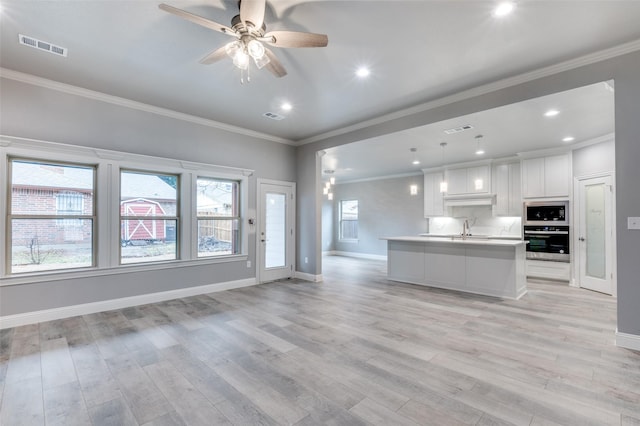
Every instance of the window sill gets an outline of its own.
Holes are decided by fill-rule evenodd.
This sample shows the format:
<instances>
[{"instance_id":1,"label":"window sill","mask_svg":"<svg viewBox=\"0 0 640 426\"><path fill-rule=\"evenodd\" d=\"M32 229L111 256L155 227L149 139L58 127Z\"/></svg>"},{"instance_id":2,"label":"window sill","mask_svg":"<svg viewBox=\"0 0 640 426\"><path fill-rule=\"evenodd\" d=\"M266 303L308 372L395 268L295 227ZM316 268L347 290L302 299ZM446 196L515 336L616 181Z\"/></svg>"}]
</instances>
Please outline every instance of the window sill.
<instances>
[{"instance_id":1,"label":"window sill","mask_svg":"<svg viewBox=\"0 0 640 426\"><path fill-rule=\"evenodd\" d=\"M154 271L187 267L203 266L223 263L238 262L244 262L248 259L248 255L244 254L238 255L230 255L211 258L202 258L195 260L178 260L140 264L126 264L113 267L95 268L86 268L74 270L65 270L30 273L0 277L0 287L7 286L74 279L89 278L130 273Z\"/></svg>"},{"instance_id":2,"label":"window sill","mask_svg":"<svg viewBox=\"0 0 640 426\"><path fill-rule=\"evenodd\" d=\"M339 239L338 242L343 243L355 243L355 244L359 243L359 240L357 239Z\"/></svg>"}]
</instances>

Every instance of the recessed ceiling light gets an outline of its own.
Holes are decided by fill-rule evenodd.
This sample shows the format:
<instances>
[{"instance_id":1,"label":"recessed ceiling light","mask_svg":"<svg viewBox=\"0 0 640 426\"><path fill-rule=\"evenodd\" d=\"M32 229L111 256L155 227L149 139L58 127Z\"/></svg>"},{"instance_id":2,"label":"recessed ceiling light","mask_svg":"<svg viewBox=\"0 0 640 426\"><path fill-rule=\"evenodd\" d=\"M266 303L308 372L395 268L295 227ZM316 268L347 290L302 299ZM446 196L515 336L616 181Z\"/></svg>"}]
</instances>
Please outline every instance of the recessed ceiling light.
<instances>
[{"instance_id":1,"label":"recessed ceiling light","mask_svg":"<svg viewBox=\"0 0 640 426\"><path fill-rule=\"evenodd\" d=\"M289 102L285 102L281 105L281 109L285 111L289 111L292 110L292 106Z\"/></svg>"},{"instance_id":2,"label":"recessed ceiling light","mask_svg":"<svg viewBox=\"0 0 640 426\"><path fill-rule=\"evenodd\" d=\"M516 5L512 2L502 2L495 8L493 14L497 17L503 17L508 15L514 10L515 6Z\"/></svg>"},{"instance_id":3,"label":"recessed ceiling light","mask_svg":"<svg viewBox=\"0 0 640 426\"><path fill-rule=\"evenodd\" d=\"M547 117L552 117L556 116L561 112L555 109L551 109L544 113L544 116Z\"/></svg>"},{"instance_id":4,"label":"recessed ceiling light","mask_svg":"<svg viewBox=\"0 0 640 426\"><path fill-rule=\"evenodd\" d=\"M369 76L370 74L370 70L366 67L361 67L357 69L356 74L359 78L365 78Z\"/></svg>"},{"instance_id":5,"label":"recessed ceiling light","mask_svg":"<svg viewBox=\"0 0 640 426\"><path fill-rule=\"evenodd\" d=\"M568 136L564 138L561 140L564 142L571 142L575 140L575 138L571 136Z\"/></svg>"}]
</instances>

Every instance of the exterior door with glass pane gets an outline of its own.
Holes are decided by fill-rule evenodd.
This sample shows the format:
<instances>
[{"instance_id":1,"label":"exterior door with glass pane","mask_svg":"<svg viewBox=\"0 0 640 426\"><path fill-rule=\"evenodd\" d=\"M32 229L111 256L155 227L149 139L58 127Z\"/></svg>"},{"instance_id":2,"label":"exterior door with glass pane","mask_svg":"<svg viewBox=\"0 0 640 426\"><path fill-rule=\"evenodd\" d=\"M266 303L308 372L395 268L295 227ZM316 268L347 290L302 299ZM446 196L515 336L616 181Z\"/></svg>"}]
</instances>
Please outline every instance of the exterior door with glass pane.
<instances>
[{"instance_id":1,"label":"exterior door with glass pane","mask_svg":"<svg viewBox=\"0 0 640 426\"><path fill-rule=\"evenodd\" d=\"M605 176L580 180L578 185L579 189L578 200L579 215L578 238L579 271L580 287L608 294L614 294L613 279L613 208L612 180L611 176Z\"/></svg>"},{"instance_id":2,"label":"exterior door with glass pane","mask_svg":"<svg viewBox=\"0 0 640 426\"><path fill-rule=\"evenodd\" d=\"M259 216L257 241L258 247L258 279L260 283L268 282L293 276L294 253L295 245L294 223L295 211L295 183L283 182L264 181L258 180L258 208Z\"/></svg>"}]
</instances>

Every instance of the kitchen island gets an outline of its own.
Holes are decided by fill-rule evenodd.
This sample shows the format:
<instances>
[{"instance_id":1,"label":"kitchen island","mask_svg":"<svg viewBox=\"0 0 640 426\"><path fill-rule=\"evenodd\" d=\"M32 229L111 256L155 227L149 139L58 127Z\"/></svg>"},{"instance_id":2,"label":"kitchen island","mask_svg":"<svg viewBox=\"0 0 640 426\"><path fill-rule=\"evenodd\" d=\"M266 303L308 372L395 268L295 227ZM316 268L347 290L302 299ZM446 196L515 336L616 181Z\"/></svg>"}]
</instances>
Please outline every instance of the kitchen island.
<instances>
[{"instance_id":1,"label":"kitchen island","mask_svg":"<svg viewBox=\"0 0 640 426\"><path fill-rule=\"evenodd\" d=\"M381 238L388 241L388 276L390 280L511 299L518 299L526 293L525 250L525 242L521 240L484 239L453 237L440 237L406 236Z\"/></svg>"}]
</instances>

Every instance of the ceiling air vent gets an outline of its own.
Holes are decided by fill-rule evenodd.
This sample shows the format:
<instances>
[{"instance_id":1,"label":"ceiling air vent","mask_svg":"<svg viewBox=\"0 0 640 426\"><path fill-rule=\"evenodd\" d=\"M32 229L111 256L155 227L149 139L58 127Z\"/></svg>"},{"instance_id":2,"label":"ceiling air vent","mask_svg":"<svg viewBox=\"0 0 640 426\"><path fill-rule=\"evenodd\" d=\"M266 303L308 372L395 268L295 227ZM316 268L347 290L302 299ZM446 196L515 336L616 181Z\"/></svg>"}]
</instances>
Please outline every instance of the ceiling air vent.
<instances>
[{"instance_id":1,"label":"ceiling air vent","mask_svg":"<svg viewBox=\"0 0 640 426\"><path fill-rule=\"evenodd\" d=\"M19 40L20 44L31 47L51 53L60 56L67 57L67 49L44 41L39 40L35 38L19 34Z\"/></svg>"},{"instance_id":2,"label":"ceiling air vent","mask_svg":"<svg viewBox=\"0 0 640 426\"><path fill-rule=\"evenodd\" d=\"M267 112L263 114L263 116L274 120L279 120L277 121L284 119L285 117L281 115L270 112Z\"/></svg>"},{"instance_id":3,"label":"ceiling air vent","mask_svg":"<svg viewBox=\"0 0 640 426\"><path fill-rule=\"evenodd\" d=\"M466 125L455 128L446 130L445 129L444 133L449 134L453 134L461 132L468 130L473 129L473 126L471 125Z\"/></svg>"}]
</instances>

